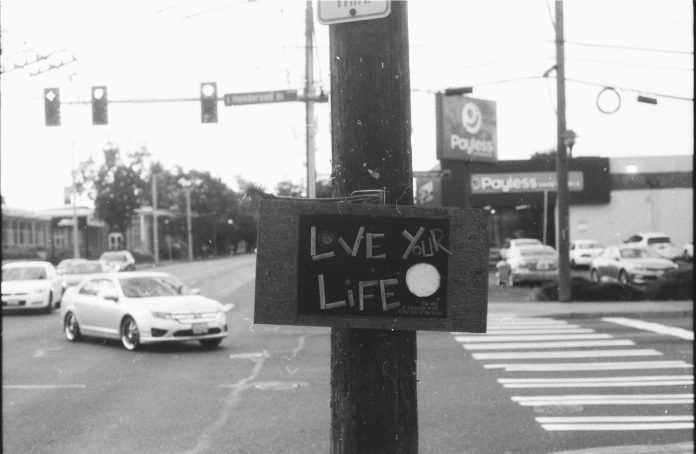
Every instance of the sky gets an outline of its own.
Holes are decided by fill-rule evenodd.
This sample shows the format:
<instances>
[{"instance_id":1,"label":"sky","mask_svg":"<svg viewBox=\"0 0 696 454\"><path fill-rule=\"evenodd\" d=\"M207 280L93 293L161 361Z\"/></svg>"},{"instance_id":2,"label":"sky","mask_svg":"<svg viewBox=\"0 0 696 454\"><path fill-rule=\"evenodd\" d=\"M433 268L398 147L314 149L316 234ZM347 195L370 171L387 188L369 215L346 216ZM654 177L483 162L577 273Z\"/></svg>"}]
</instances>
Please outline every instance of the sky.
<instances>
[{"instance_id":1,"label":"sky","mask_svg":"<svg viewBox=\"0 0 696 454\"><path fill-rule=\"evenodd\" d=\"M305 2L301 0L60 0L1 0L0 11L3 74L0 83L0 191L9 207L36 210L59 207L63 202L63 188L71 184L71 168L91 156L101 161L105 147L112 143L125 153L144 146L166 166L209 171L235 189L238 176L272 191L279 180L306 184L305 109L300 102L227 107L220 101L217 124L201 124L199 102L109 104L109 125L92 126L90 104L64 104L70 101L89 101L91 86L106 85L110 100L198 98L201 82L217 82L218 94L296 89L304 87L305 46L304 29ZM578 134L573 156L617 157L693 154L693 2L686 0L564 0L567 126ZM412 0L408 1L410 57L413 169L420 172L436 167L435 95L448 87L473 86L471 97L496 101L498 160L521 159L556 147L556 82L541 76L555 64L554 1L548 0ZM316 170L321 179L331 174L330 112L328 103L316 104ZM315 2L315 79L319 88L330 91L328 26L317 23ZM43 88L61 89L61 127L44 126ZM33 76L30 71L46 67L35 63L16 69L37 55L53 55L47 61L56 64L74 57L76 61ZM614 101L604 87L614 87L621 98L621 107L611 115L598 110ZM636 102L638 94L657 98L657 105Z\"/></svg>"}]
</instances>

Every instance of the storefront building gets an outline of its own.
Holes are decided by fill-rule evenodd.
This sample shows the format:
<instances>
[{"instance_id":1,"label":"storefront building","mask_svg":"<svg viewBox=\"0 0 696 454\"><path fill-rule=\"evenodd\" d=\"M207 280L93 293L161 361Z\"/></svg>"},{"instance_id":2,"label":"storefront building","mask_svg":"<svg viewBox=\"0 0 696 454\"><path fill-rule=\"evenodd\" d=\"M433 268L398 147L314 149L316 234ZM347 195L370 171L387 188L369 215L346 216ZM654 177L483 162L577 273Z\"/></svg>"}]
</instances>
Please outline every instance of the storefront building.
<instances>
[{"instance_id":1,"label":"storefront building","mask_svg":"<svg viewBox=\"0 0 696 454\"><path fill-rule=\"evenodd\" d=\"M579 157L571 159L569 169L570 239L595 239L607 245L616 244L636 232L659 231L670 235L677 248L693 239L693 156L662 156L626 158ZM417 203L421 205L484 208L490 211L489 238L491 247L500 247L506 238L533 237L556 246L556 176L554 158L542 158L524 160L467 163L463 161L441 160L441 172L416 172Z\"/></svg>"}]
</instances>

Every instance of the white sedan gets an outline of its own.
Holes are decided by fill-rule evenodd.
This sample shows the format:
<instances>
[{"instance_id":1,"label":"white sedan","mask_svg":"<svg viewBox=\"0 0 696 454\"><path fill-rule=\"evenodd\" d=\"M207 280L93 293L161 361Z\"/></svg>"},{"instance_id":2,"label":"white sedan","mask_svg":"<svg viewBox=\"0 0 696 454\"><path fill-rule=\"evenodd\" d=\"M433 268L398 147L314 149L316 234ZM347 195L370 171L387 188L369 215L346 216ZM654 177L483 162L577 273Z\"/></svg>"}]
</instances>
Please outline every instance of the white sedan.
<instances>
[{"instance_id":1,"label":"white sedan","mask_svg":"<svg viewBox=\"0 0 696 454\"><path fill-rule=\"evenodd\" d=\"M136 350L143 344L197 340L205 347L216 347L228 334L225 312L221 303L198 294L197 290L189 288L172 275L161 272L130 272L126 273L112 273L87 278L75 287L70 287L63 296L61 315L65 336L70 341L78 341L84 336L92 336L119 339L126 350Z\"/></svg>"},{"instance_id":2,"label":"white sedan","mask_svg":"<svg viewBox=\"0 0 696 454\"><path fill-rule=\"evenodd\" d=\"M604 246L596 240L586 239L582 240L575 240L570 243L569 252L570 264L571 268L585 267L589 267L593 259L603 252Z\"/></svg>"},{"instance_id":3,"label":"white sedan","mask_svg":"<svg viewBox=\"0 0 696 454\"><path fill-rule=\"evenodd\" d=\"M62 284L53 265L49 262L43 261L25 261L3 264L2 269L2 309L41 309L50 313L61 300L62 290Z\"/></svg>"}]
</instances>

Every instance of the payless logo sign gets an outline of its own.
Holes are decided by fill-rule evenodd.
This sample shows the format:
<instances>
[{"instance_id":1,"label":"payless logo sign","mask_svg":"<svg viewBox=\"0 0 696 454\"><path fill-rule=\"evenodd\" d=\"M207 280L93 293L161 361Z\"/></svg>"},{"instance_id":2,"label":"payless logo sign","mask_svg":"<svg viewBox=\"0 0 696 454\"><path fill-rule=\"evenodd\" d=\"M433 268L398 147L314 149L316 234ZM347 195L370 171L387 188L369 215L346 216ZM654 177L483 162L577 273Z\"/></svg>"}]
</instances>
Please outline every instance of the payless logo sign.
<instances>
[{"instance_id":1,"label":"payless logo sign","mask_svg":"<svg viewBox=\"0 0 696 454\"><path fill-rule=\"evenodd\" d=\"M440 159L456 159L460 160L493 162L497 160L496 116L495 103L490 101L461 97L450 97L442 97L441 117L443 122L440 128Z\"/></svg>"},{"instance_id":2,"label":"payless logo sign","mask_svg":"<svg viewBox=\"0 0 696 454\"><path fill-rule=\"evenodd\" d=\"M489 193L509 193L532 192L556 191L557 187L557 178L555 172L536 172L524 174L517 173L511 174L476 174L472 175L471 180L472 193L480 194ZM578 171L571 171L568 175L568 186L570 191L582 191L584 188L584 181L582 172Z\"/></svg>"}]
</instances>

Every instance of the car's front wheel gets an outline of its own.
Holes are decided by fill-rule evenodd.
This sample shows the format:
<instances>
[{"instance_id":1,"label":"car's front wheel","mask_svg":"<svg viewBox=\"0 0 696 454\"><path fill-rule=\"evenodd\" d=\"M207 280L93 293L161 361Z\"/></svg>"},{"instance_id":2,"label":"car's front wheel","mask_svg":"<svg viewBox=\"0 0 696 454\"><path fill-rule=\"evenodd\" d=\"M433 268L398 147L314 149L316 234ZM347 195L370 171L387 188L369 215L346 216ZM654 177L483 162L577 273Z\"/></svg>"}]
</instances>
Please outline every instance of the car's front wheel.
<instances>
[{"instance_id":1,"label":"car's front wheel","mask_svg":"<svg viewBox=\"0 0 696 454\"><path fill-rule=\"evenodd\" d=\"M597 270L596 269L592 269L590 275L591 281L597 283L599 283L601 279L599 274Z\"/></svg>"},{"instance_id":2,"label":"car's front wheel","mask_svg":"<svg viewBox=\"0 0 696 454\"><path fill-rule=\"evenodd\" d=\"M215 338L217 339L205 339L199 340L200 343L203 347L210 348L218 346L222 341L224 339L220 338Z\"/></svg>"},{"instance_id":3,"label":"car's front wheel","mask_svg":"<svg viewBox=\"0 0 696 454\"><path fill-rule=\"evenodd\" d=\"M140 347L139 330L135 321L130 317L126 317L122 322L120 331L121 335L121 341L124 348L131 351L136 350Z\"/></svg>"},{"instance_id":4,"label":"car's front wheel","mask_svg":"<svg viewBox=\"0 0 696 454\"><path fill-rule=\"evenodd\" d=\"M628 274L625 272L627 271L622 270L619 274L618 281L623 285L630 285L631 283Z\"/></svg>"},{"instance_id":5,"label":"car's front wheel","mask_svg":"<svg viewBox=\"0 0 696 454\"><path fill-rule=\"evenodd\" d=\"M72 342L75 342L81 340L82 336L80 331L79 324L76 317L72 312L68 312L64 319L64 331L66 339Z\"/></svg>"}]
</instances>

